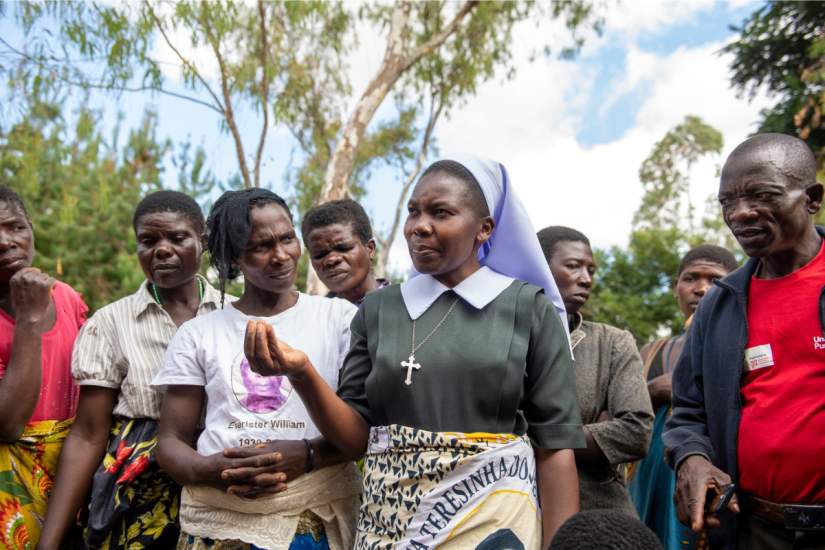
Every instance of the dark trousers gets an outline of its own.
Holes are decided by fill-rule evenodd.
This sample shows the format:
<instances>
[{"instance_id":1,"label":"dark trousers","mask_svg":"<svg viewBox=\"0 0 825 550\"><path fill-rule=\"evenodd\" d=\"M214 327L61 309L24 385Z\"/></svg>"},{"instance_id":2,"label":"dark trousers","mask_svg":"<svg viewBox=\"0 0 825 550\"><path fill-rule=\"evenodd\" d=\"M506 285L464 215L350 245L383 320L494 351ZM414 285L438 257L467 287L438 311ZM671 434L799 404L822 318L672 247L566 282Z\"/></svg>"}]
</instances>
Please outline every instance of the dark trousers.
<instances>
[{"instance_id":1,"label":"dark trousers","mask_svg":"<svg viewBox=\"0 0 825 550\"><path fill-rule=\"evenodd\" d=\"M789 530L778 524L773 523L751 514L743 514L738 518L737 545L737 550L825 550L825 531L797 531Z\"/></svg>"}]
</instances>

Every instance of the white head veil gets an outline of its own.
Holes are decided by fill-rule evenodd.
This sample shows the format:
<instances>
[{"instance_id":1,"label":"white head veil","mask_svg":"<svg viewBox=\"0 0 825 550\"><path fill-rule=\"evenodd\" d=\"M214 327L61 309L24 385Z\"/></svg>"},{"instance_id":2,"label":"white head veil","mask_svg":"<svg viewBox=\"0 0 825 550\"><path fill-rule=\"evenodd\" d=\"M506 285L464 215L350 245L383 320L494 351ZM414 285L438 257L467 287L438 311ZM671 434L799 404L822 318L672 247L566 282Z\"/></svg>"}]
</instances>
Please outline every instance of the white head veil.
<instances>
[{"instance_id":1,"label":"white head veil","mask_svg":"<svg viewBox=\"0 0 825 550\"><path fill-rule=\"evenodd\" d=\"M438 159L457 162L469 170L479 183L491 215L495 221L495 229L490 239L478 251L480 264L510 277L524 281L542 288L547 298L551 301L561 318L566 331L569 330L564 302L553 277L543 253L534 228L523 204L518 197L510 182L506 169L501 163L467 154L455 154Z\"/></svg>"}]
</instances>

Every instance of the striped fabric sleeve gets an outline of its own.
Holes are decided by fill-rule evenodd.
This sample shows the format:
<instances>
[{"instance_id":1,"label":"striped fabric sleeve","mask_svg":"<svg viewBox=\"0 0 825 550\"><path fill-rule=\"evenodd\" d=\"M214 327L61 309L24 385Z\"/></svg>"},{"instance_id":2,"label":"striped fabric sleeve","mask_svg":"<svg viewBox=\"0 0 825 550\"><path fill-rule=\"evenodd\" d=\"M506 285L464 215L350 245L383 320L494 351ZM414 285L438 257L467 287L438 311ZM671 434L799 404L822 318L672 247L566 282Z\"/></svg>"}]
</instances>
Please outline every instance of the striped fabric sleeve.
<instances>
[{"instance_id":1,"label":"striped fabric sleeve","mask_svg":"<svg viewBox=\"0 0 825 550\"><path fill-rule=\"evenodd\" d=\"M112 333L108 326L104 310L88 320L82 327L75 343L72 355L72 375L77 385L86 385L99 386L116 389L120 388L125 373L121 372L116 363L116 355L114 349Z\"/></svg>"}]
</instances>

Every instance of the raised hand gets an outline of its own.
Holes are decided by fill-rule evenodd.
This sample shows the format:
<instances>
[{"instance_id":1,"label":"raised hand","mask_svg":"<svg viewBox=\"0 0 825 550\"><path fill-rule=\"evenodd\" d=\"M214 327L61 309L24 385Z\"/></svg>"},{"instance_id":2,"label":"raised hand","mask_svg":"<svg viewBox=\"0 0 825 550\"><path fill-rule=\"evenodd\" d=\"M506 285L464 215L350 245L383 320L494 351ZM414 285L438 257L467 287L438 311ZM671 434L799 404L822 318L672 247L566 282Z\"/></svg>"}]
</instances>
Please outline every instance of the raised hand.
<instances>
[{"instance_id":1,"label":"raised hand","mask_svg":"<svg viewBox=\"0 0 825 550\"><path fill-rule=\"evenodd\" d=\"M271 325L263 321L250 320L247 324L244 346L244 352L252 370L260 375L269 376L276 376L281 375L290 377L299 376L305 373L309 365L308 357L302 351L292 348L284 342L277 339L274 329Z\"/></svg>"},{"instance_id":2,"label":"raised hand","mask_svg":"<svg viewBox=\"0 0 825 550\"><path fill-rule=\"evenodd\" d=\"M51 311L51 291L57 281L34 267L27 267L20 270L9 280L11 304L14 310L15 323L28 327L39 333L47 332L54 323L54 316Z\"/></svg>"}]
</instances>

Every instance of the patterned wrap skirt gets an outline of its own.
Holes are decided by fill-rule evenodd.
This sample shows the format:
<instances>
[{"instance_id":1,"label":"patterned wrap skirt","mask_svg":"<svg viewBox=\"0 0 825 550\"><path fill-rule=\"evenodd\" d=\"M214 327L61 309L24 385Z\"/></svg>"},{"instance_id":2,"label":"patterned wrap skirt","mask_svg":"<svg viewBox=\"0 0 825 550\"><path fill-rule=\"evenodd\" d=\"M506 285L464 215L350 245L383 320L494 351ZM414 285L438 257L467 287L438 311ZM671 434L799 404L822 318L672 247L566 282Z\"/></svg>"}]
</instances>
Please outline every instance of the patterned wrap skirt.
<instances>
[{"instance_id":1,"label":"patterned wrap skirt","mask_svg":"<svg viewBox=\"0 0 825 550\"><path fill-rule=\"evenodd\" d=\"M158 424L155 420L121 418L116 420L111 433L106 455L93 477L88 523L85 533L86 546L91 549L126 548L133 550L146 548L165 549L174 548L180 533L178 519L181 488L158 466L155 454L157 443Z\"/></svg>"},{"instance_id":2,"label":"patterned wrap skirt","mask_svg":"<svg viewBox=\"0 0 825 550\"><path fill-rule=\"evenodd\" d=\"M11 550L28 550L36 547L45 517L47 501L52 487L59 456L73 419L61 421L41 421L28 423L19 440L12 444L0 444L0 548Z\"/></svg>"},{"instance_id":3,"label":"patterned wrap skirt","mask_svg":"<svg viewBox=\"0 0 825 550\"><path fill-rule=\"evenodd\" d=\"M540 548L542 533L534 452L527 437L506 434L429 432L399 425L372 427L365 461L362 500L357 526L355 549L427 549L431 548L489 550L498 549L531 550Z\"/></svg>"}]
</instances>

